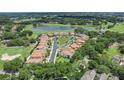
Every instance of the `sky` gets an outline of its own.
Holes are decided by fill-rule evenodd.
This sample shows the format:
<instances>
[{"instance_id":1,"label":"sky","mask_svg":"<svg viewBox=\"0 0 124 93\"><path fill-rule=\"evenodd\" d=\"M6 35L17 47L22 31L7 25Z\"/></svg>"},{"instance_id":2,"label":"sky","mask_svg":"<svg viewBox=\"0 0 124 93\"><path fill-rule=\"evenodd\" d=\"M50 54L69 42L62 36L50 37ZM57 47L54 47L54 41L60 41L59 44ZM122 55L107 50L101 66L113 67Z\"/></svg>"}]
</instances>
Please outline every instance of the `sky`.
<instances>
[{"instance_id":1,"label":"sky","mask_svg":"<svg viewBox=\"0 0 124 93\"><path fill-rule=\"evenodd\" d=\"M120 12L124 11L124 7L123 7L124 5L123 0L0 0L0 12L63 12L61 11L66 12L89 12L93 11L94 13L94 11L99 12L118 12L116 11Z\"/></svg>"}]
</instances>

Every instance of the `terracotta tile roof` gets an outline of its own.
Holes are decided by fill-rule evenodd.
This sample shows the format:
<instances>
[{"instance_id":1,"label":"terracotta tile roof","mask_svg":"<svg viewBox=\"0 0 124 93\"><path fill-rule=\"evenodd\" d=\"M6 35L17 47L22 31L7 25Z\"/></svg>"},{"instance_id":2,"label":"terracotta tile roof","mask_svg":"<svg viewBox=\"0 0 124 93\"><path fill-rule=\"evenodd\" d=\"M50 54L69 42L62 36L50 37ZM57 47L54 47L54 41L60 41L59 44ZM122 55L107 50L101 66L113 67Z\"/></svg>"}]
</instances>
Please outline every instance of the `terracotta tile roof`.
<instances>
[{"instance_id":1,"label":"terracotta tile roof","mask_svg":"<svg viewBox=\"0 0 124 93\"><path fill-rule=\"evenodd\" d=\"M69 33L67 32L63 32L63 35L69 35Z\"/></svg>"},{"instance_id":2,"label":"terracotta tile roof","mask_svg":"<svg viewBox=\"0 0 124 93\"><path fill-rule=\"evenodd\" d=\"M79 37L76 41L76 42L83 43L85 42L85 40L80 38Z\"/></svg>"},{"instance_id":3,"label":"terracotta tile roof","mask_svg":"<svg viewBox=\"0 0 124 93\"><path fill-rule=\"evenodd\" d=\"M74 32L70 32L70 35L74 35Z\"/></svg>"},{"instance_id":4,"label":"terracotta tile roof","mask_svg":"<svg viewBox=\"0 0 124 93\"><path fill-rule=\"evenodd\" d=\"M40 43L48 43L48 40L44 39L42 39L41 38Z\"/></svg>"},{"instance_id":5,"label":"terracotta tile roof","mask_svg":"<svg viewBox=\"0 0 124 93\"><path fill-rule=\"evenodd\" d=\"M32 58L40 58L45 56L46 52L42 50L34 50L31 55Z\"/></svg>"},{"instance_id":6,"label":"terracotta tile roof","mask_svg":"<svg viewBox=\"0 0 124 93\"><path fill-rule=\"evenodd\" d=\"M73 44L69 46L74 49L80 48L80 45L79 45L75 43L73 43Z\"/></svg>"},{"instance_id":7,"label":"terracotta tile roof","mask_svg":"<svg viewBox=\"0 0 124 93\"><path fill-rule=\"evenodd\" d=\"M75 52L74 49L70 48L72 47L68 47L63 49L62 48L61 54L65 56L70 56L71 57L74 53Z\"/></svg>"},{"instance_id":8,"label":"terracotta tile roof","mask_svg":"<svg viewBox=\"0 0 124 93\"><path fill-rule=\"evenodd\" d=\"M40 49L44 49L48 48L48 47L47 43L38 43L40 44L36 47Z\"/></svg>"},{"instance_id":9,"label":"terracotta tile roof","mask_svg":"<svg viewBox=\"0 0 124 93\"><path fill-rule=\"evenodd\" d=\"M40 41L48 40L50 38L46 35L42 35L40 38Z\"/></svg>"}]
</instances>

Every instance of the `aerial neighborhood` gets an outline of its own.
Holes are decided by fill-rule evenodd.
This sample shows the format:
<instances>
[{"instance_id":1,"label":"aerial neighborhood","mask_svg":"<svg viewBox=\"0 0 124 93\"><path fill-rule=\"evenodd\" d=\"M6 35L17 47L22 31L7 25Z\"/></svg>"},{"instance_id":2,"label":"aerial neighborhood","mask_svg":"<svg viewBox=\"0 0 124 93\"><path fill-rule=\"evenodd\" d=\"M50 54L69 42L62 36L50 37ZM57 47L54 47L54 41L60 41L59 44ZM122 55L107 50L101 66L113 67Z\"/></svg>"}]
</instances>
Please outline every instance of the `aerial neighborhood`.
<instances>
[{"instance_id":1,"label":"aerial neighborhood","mask_svg":"<svg viewBox=\"0 0 124 93\"><path fill-rule=\"evenodd\" d=\"M52 58L51 54L54 50L52 50L52 47L55 45L51 44L54 37L60 35L58 36L62 36L64 39L64 37L68 37L72 35L73 35L74 39L73 41L68 44L62 47L63 48L58 48L57 51L59 51L59 54L65 57L67 57L71 58L75 52L75 50L76 50L82 46L85 42L87 39L88 41L88 36L87 36L84 34L75 34L72 32L73 33L63 32L65 33L61 32L63 33L60 32L59 34L57 33L52 33L55 35L51 36L48 36L48 34L43 34L39 37L39 41L32 53L28 58L27 61L27 63L45 63L50 62L49 60L51 56ZM54 40L53 42L55 42ZM49 49L50 51L48 51ZM49 52L51 51L51 53ZM56 54L55 56L57 56Z\"/></svg>"},{"instance_id":2,"label":"aerial neighborhood","mask_svg":"<svg viewBox=\"0 0 124 93\"><path fill-rule=\"evenodd\" d=\"M74 12L69 12L63 13L65 12L56 13L52 12L44 13L40 12L38 13L0 13L0 80L124 80L124 13L99 12L95 13L89 12L80 12L82 13Z\"/></svg>"}]
</instances>

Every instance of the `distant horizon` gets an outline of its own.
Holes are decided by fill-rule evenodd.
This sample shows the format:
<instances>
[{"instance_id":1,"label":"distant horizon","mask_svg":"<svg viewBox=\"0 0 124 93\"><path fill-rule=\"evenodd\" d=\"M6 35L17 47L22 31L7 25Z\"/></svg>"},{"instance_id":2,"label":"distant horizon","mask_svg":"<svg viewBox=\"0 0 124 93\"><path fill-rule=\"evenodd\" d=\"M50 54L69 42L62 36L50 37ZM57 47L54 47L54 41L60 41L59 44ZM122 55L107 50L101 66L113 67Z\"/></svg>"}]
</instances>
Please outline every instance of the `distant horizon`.
<instances>
[{"instance_id":1,"label":"distant horizon","mask_svg":"<svg viewBox=\"0 0 124 93\"><path fill-rule=\"evenodd\" d=\"M124 16L124 12L0 12L0 15L8 15L6 14L10 15L8 14L12 15L17 14L18 15L22 14L27 15L34 14L32 15L38 14L39 15L43 15L48 16L46 15L50 16L48 15L55 16L55 15L62 16Z\"/></svg>"}]
</instances>

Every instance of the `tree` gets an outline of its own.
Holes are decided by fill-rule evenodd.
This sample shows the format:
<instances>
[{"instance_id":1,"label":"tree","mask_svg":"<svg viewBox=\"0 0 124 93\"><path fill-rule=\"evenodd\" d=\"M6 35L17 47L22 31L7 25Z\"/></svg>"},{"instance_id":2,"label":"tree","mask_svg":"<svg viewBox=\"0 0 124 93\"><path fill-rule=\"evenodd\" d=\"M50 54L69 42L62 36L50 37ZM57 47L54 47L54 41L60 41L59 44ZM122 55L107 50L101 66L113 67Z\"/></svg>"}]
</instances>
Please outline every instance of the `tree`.
<instances>
[{"instance_id":1,"label":"tree","mask_svg":"<svg viewBox=\"0 0 124 93\"><path fill-rule=\"evenodd\" d=\"M20 69L19 74L19 79L22 80L27 80L31 79L32 73L31 74L30 70L23 68L24 69Z\"/></svg>"},{"instance_id":2,"label":"tree","mask_svg":"<svg viewBox=\"0 0 124 93\"><path fill-rule=\"evenodd\" d=\"M29 30L26 30L22 32L26 35L32 36L33 32Z\"/></svg>"},{"instance_id":3,"label":"tree","mask_svg":"<svg viewBox=\"0 0 124 93\"><path fill-rule=\"evenodd\" d=\"M19 38L11 40L9 43L6 44L9 46L29 46L30 43L28 39L27 41L25 38Z\"/></svg>"},{"instance_id":4,"label":"tree","mask_svg":"<svg viewBox=\"0 0 124 93\"><path fill-rule=\"evenodd\" d=\"M18 75L14 74L12 74L11 79L12 80L19 80L19 79Z\"/></svg>"},{"instance_id":5,"label":"tree","mask_svg":"<svg viewBox=\"0 0 124 93\"><path fill-rule=\"evenodd\" d=\"M101 42L97 42L95 45L95 50L99 52L100 53L102 53L105 47L105 45Z\"/></svg>"},{"instance_id":6,"label":"tree","mask_svg":"<svg viewBox=\"0 0 124 93\"><path fill-rule=\"evenodd\" d=\"M98 63L97 62L93 60L94 61L90 61L89 64L88 68L90 69L94 69L98 67Z\"/></svg>"},{"instance_id":7,"label":"tree","mask_svg":"<svg viewBox=\"0 0 124 93\"><path fill-rule=\"evenodd\" d=\"M14 33L10 32L4 32L2 38L3 36L3 39L7 40L16 38L16 35Z\"/></svg>"},{"instance_id":8,"label":"tree","mask_svg":"<svg viewBox=\"0 0 124 93\"><path fill-rule=\"evenodd\" d=\"M0 74L0 80L10 80L11 79L10 75L6 74Z\"/></svg>"},{"instance_id":9,"label":"tree","mask_svg":"<svg viewBox=\"0 0 124 93\"><path fill-rule=\"evenodd\" d=\"M15 60L9 62L5 62L4 65L4 71L12 73L18 72L21 67L22 69L24 62L23 61L19 59L15 59Z\"/></svg>"},{"instance_id":10,"label":"tree","mask_svg":"<svg viewBox=\"0 0 124 93\"><path fill-rule=\"evenodd\" d=\"M120 53L124 54L124 46L121 46L119 47Z\"/></svg>"},{"instance_id":11,"label":"tree","mask_svg":"<svg viewBox=\"0 0 124 93\"><path fill-rule=\"evenodd\" d=\"M120 67L117 69L118 73L119 79L124 80L124 68L122 67Z\"/></svg>"},{"instance_id":12,"label":"tree","mask_svg":"<svg viewBox=\"0 0 124 93\"><path fill-rule=\"evenodd\" d=\"M99 74L106 73L106 74L110 73L110 69L106 66L104 65L100 65L97 67L97 71Z\"/></svg>"}]
</instances>

